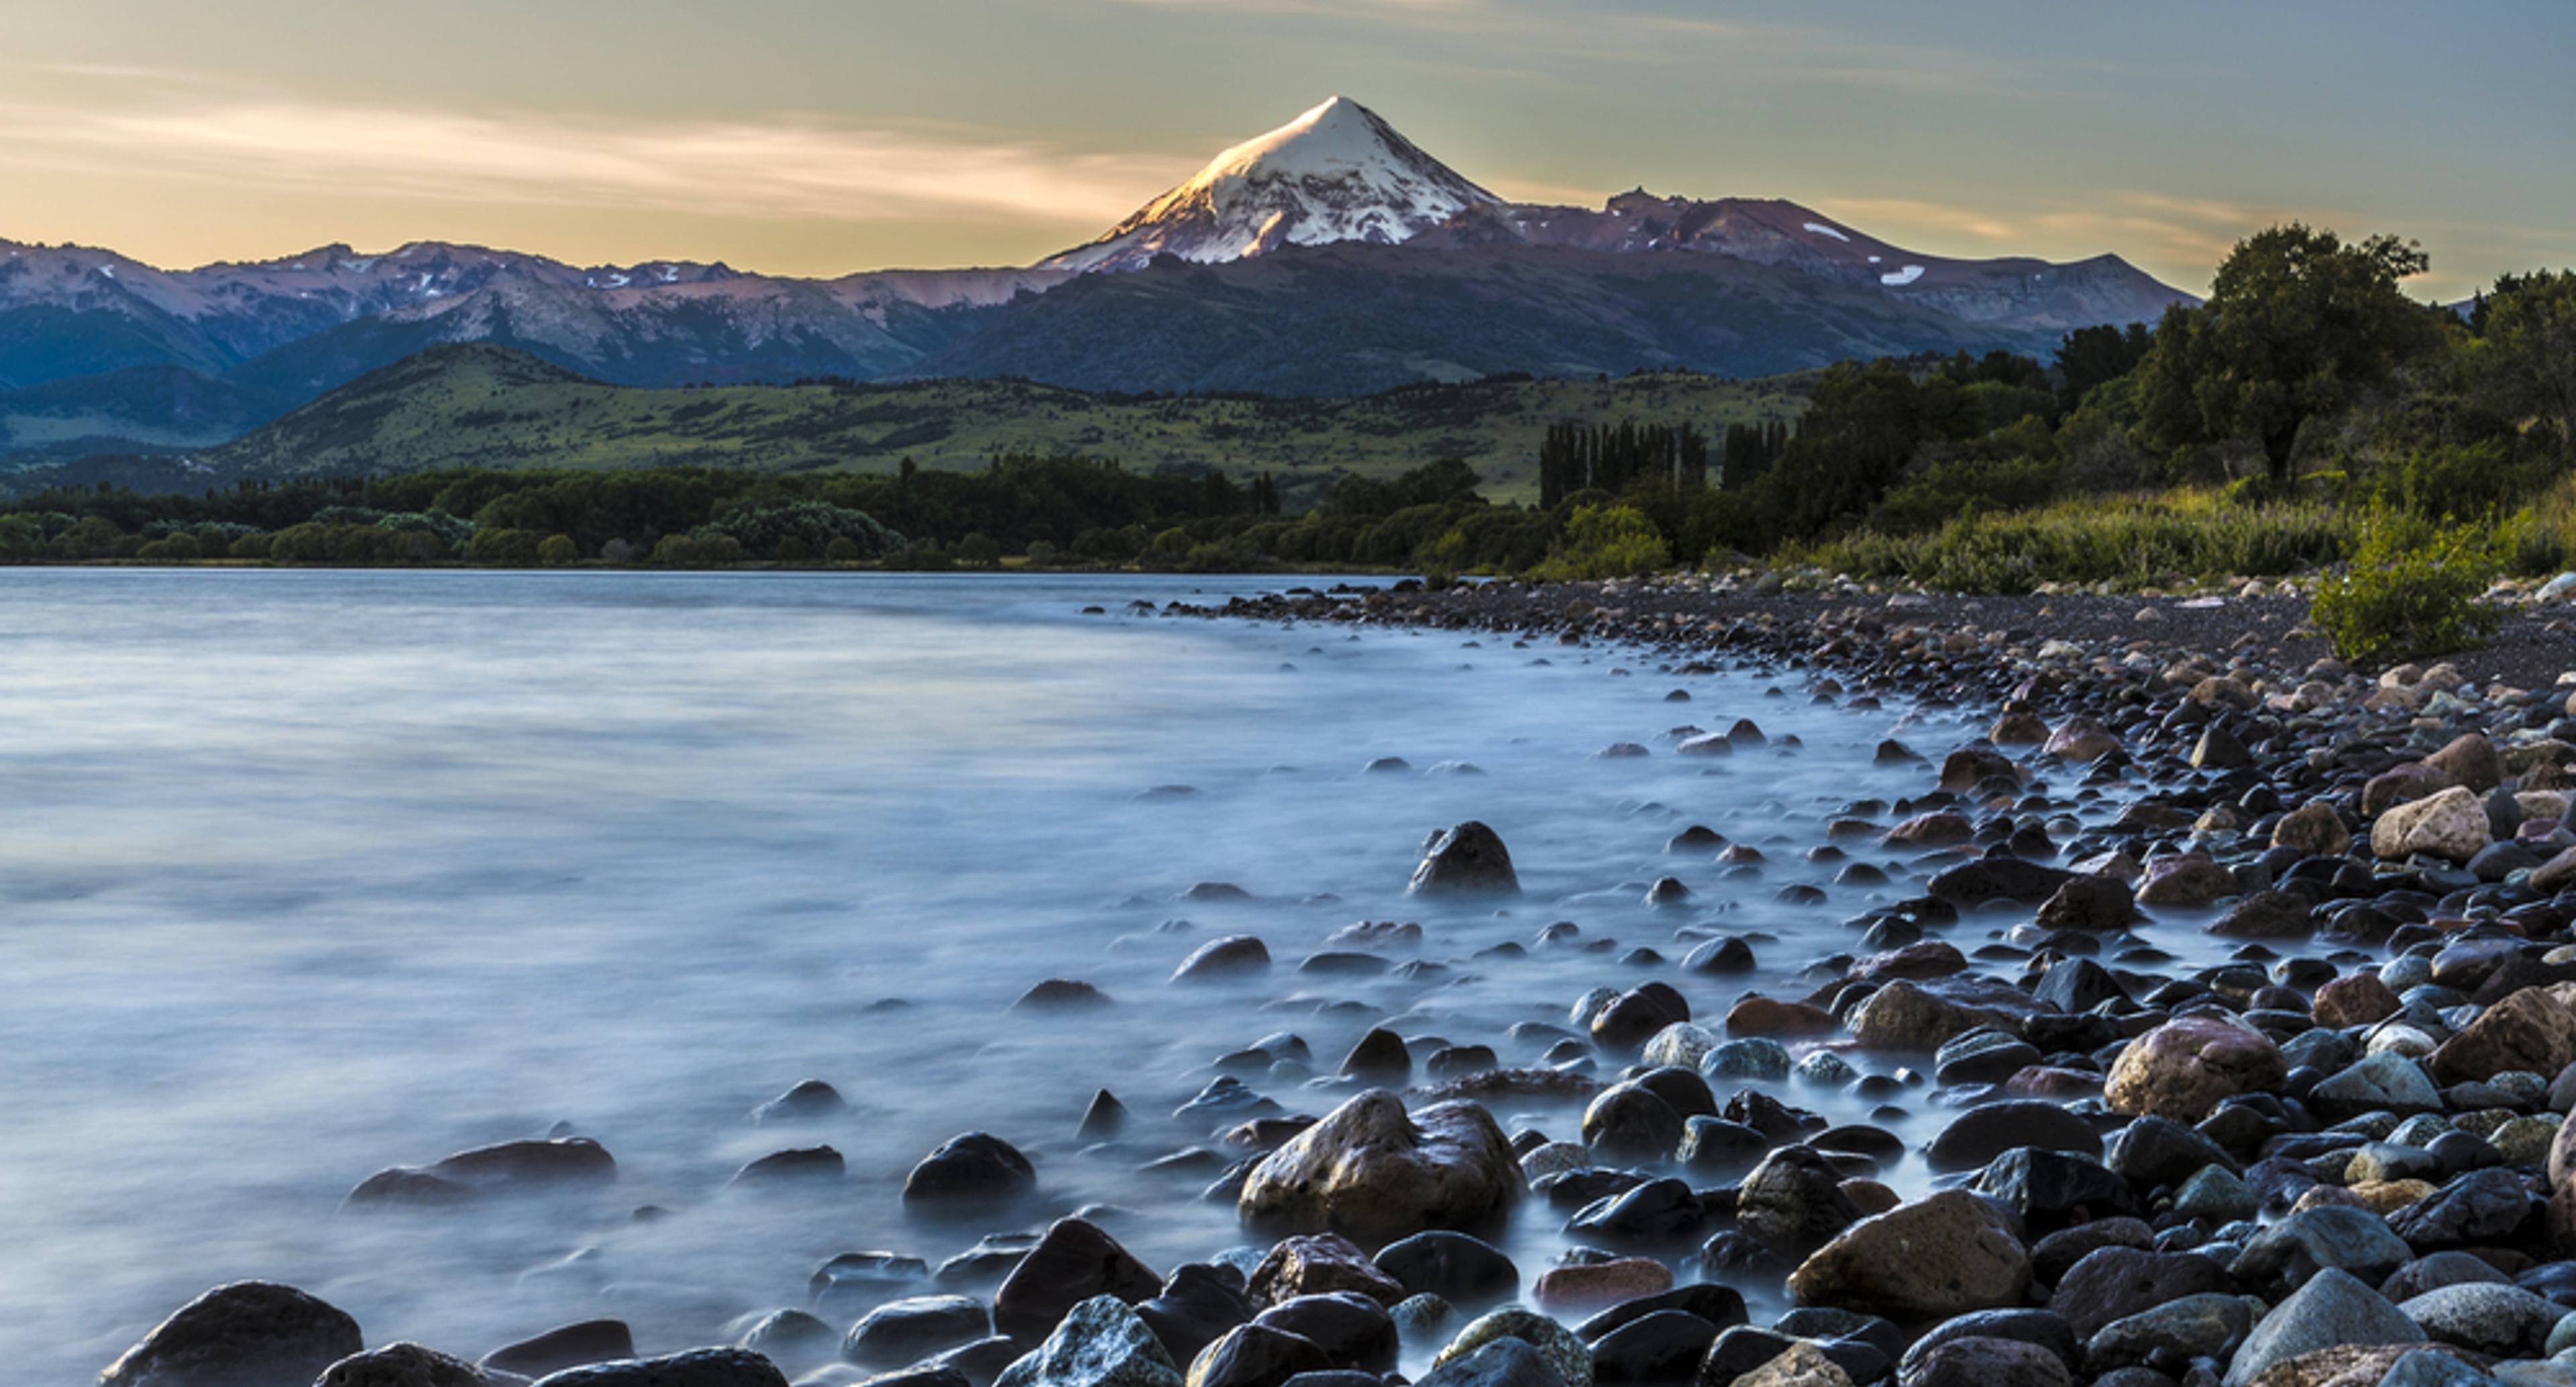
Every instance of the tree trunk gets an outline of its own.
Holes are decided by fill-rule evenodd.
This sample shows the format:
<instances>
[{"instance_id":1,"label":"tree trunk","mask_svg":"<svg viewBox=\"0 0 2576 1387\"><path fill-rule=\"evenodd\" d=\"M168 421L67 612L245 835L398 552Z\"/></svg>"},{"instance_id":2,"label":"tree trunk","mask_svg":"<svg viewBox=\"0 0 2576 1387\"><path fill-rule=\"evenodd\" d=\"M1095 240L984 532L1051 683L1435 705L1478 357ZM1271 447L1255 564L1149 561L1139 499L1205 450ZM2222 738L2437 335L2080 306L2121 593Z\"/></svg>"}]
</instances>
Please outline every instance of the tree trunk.
<instances>
[{"instance_id":1,"label":"tree trunk","mask_svg":"<svg viewBox=\"0 0 2576 1387\"><path fill-rule=\"evenodd\" d=\"M2294 422L2279 430L2265 433L2262 440L2270 479L2278 486L2285 488L2291 479L2292 457L2299 424Z\"/></svg>"}]
</instances>

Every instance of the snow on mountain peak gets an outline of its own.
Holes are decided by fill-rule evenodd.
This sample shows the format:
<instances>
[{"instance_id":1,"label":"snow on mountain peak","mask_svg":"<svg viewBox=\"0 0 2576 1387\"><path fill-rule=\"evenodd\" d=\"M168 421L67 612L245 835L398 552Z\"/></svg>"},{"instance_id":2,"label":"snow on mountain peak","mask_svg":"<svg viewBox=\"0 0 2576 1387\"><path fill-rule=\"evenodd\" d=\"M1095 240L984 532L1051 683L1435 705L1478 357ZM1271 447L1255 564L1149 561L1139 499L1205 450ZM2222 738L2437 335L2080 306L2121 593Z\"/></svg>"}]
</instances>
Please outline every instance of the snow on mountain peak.
<instances>
[{"instance_id":1,"label":"snow on mountain peak","mask_svg":"<svg viewBox=\"0 0 2576 1387\"><path fill-rule=\"evenodd\" d=\"M1343 241L1396 244L1471 207L1500 203L1500 199L1439 162L1358 102L1337 95L1273 131L1223 151L1197 175L1148 204L1099 240L1042 262L1040 269L1137 269L1163 253L1203 263L1237 260L1287 244L1314 245Z\"/></svg>"}]
</instances>

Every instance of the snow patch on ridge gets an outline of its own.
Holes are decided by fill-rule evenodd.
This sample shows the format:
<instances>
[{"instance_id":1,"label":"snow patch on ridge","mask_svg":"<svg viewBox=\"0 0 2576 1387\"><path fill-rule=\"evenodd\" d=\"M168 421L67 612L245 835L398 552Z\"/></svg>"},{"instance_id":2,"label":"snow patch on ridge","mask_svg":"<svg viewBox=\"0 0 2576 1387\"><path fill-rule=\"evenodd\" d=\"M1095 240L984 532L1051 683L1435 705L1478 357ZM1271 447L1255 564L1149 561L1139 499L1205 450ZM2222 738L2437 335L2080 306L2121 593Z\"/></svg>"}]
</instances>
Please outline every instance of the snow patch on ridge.
<instances>
[{"instance_id":1,"label":"snow patch on ridge","mask_svg":"<svg viewBox=\"0 0 2576 1387\"><path fill-rule=\"evenodd\" d=\"M1925 271L1923 266L1909 264L1896 271L1881 274L1880 279L1883 285L1894 287L1908 285L1921 278Z\"/></svg>"},{"instance_id":2,"label":"snow patch on ridge","mask_svg":"<svg viewBox=\"0 0 2576 1387\"><path fill-rule=\"evenodd\" d=\"M1828 236L1840 242L1849 243L1850 237L1838 229L1819 223L1811 221L1804 223L1804 229L1809 232Z\"/></svg>"}]
</instances>

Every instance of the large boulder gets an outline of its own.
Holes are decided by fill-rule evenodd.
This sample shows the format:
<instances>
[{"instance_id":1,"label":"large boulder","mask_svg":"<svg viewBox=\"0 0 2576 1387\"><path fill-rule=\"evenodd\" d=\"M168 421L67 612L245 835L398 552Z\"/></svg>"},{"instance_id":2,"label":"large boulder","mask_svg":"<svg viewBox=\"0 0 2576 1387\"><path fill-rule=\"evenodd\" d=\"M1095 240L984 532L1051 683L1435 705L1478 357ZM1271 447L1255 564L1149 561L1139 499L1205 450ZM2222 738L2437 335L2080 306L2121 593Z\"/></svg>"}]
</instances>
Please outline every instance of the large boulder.
<instances>
[{"instance_id":1,"label":"large boulder","mask_svg":"<svg viewBox=\"0 0 2576 1387\"><path fill-rule=\"evenodd\" d=\"M1849 1371L1836 1362L1814 1343L1799 1339L1774 1358L1733 1379L1736 1387L1852 1387L1853 1379Z\"/></svg>"},{"instance_id":2,"label":"large boulder","mask_svg":"<svg viewBox=\"0 0 2576 1387\"><path fill-rule=\"evenodd\" d=\"M2263 1229L2245 1244L2229 1269L2246 1289L2269 1294L2297 1287L2325 1271L2337 1269L2376 1285L2413 1256L2411 1248L2378 1216L2362 1208L2329 1205L2307 1208Z\"/></svg>"},{"instance_id":3,"label":"large boulder","mask_svg":"<svg viewBox=\"0 0 2576 1387\"><path fill-rule=\"evenodd\" d=\"M334 1362L315 1382L312 1387L490 1387L499 1380L475 1365L411 1342L398 1342Z\"/></svg>"},{"instance_id":4,"label":"large boulder","mask_svg":"<svg viewBox=\"0 0 2576 1387\"><path fill-rule=\"evenodd\" d=\"M2424 759L2426 766L2447 776L2451 782L2474 793L2482 794L2500 787L2504 773L2497 750L2483 733L2464 733L2442 748Z\"/></svg>"},{"instance_id":5,"label":"large boulder","mask_svg":"<svg viewBox=\"0 0 2576 1387\"><path fill-rule=\"evenodd\" d=\"M1886 982L1854 1009L1847 1025L1865 1048L1930 1052L1960 1034L1982 1027L2017 1032L2022 1019L2040 1009L2030 996L2006 985L1982 978L1958 977L1919 981L1899 978Z\"/></svg>"},{"instance_id":6,"label":"large boulder","mask_svg":"<svg viewBox=\"0 0 2576 1387\"><path fill-rule=\"evenodd\" d=\"M538 1380L538 1387L788 1387L788 1380L770 1360L753 1351L737 1348L704 1348L667 1356L638 1360L632 1359L565 1369Z\"/></svg>"},{"instance_id":7,"label":"large boulder","mask_svg":"<svg viewBox=\"0 0 2576 1387\"><path fill-rule=\"evenodd\" d=\"M2235 1281L2220 1264L2195 1252L2164 1252L2112 1245L2088 1252L2063 1274L2051 1295L2050 1305L2078 1336L2089 1339L2112 1323L2194 1295L2231 1293Z\"/></svg>"},{"instance_id":8,"label":"large boulder","mask_svg":"<svg viewBox=\"0 0 2576 1387\"><path fill-rule=\"evenodd\" d=\"M2358 1278L2338 1269L2323 1270L2264 1315L2232 1359L2225 1380L2227 1387L2244 1387L2269 1367L2326 1347L2421 1342L2423 1331L2399 1309Z\"/></svg>"},{"instance_id":9,"label":"large boulder","mask_svg":"<svg viewBox=\"0 0 2576 1387\"><path fill-rule=\"evenodd\" d=\"M2483 800L2473 791L2455 785L2425 798L2394 806L2383 812L2373 824L2370 841L2373 854L2386 861L2422 854L2464 864L2492 842L2492 827Z\"/></svg>"},{"instance_id":10,"label":"large boulder","mask_svg":"<svg viewBox=\"0 0 2576 1387\"><path fill-rule=\"evenodd\" d=\"M2277 1045L2259 1032L2205 1016L2191 1016L2168 1022L2137 1038L2122 1050L2106 1081L2105 1096L2111 1110L2131 1114L2150 1114L2198 1123L2224 1099L2241 1094L2272 1091L2286 1078L2287 1066Z\"/></svg>"},{"instance_id":11,"label":"large boulder","mask_svg":"<svg viewBox=\"0 0 2576 1387\"><path fill-rule=\"evenodd\" d=\"M843 1353L851 1362L882 1368L898 1368L940 1352L988 1338L993 1330L991 1315L980 1301L959 1295L927 1295L897 1299L875 1307L852 1326L843 1340Z\"/></svg>"},{"instance_id":12,"label":"large boulder","mask_svg":"<svg viewBox=\"0 0 2576 1387\"><path fill-rule=\"evenodd\" d=\"M533 1379L567 1368L637 1357L631 1327L619 1319L594 1319L563 1325L504 1345L485 1354L478 1365L488 1371L513 1373Z\"/></svg>"},{"instance_id":13,"label":"large boulder","mask_svg":"<svg viewBox=\"0 0 2576 1387\"><path fill-rule=\"evenodd\" d=\"M1898 1380L1901 1387L2074 1387L2074 1378L2064 1356L2038 1344L1997 1337L1965 1336L1944 1341L1918 1355L1909 1352Z\"/></svg>"},{"instance_id":14,"label":"large boulder","mask_svg":"<svg viewBox=\"0 0 2576 1387\"><path fill-rule=\"evenodd\" d=\"M1516 1338L1491 1339L1470 1351L1453 1357L1444 1356L1430 1372L1420 1379L1417 1387L1566 1387L1565 1380L1539 1348Z\"/></svg>"},{"instance_id":15,"label":"large boulder","mask_svg":"<svg viewBox=\"0 0 2576 1387\"><path fill-rule=\"evenodd\" d=\"M1823 1305L1901 1319L1946 1317L1976 1310L2019 1304L2033 1277L2029 1256L1996 1209L1969 1191L1952 1189L1859 1221L1807 1258L1789 1278L1789 1288L1802 1304Z\"/></svg>"},{"instance_id":16,"label":"large boulder","mask_svg":"<svg viewBox=\"0 0 2576 1387\"><path fill-rule=\"evenodd\" d=\"M2309 856L2340 856L2349 851L2352 840L2350 832L2330 804L2322 800L2312 800L2282 817L2276 824L2271 839L2273 846L2288 848Z\"/></svg>"},{"instance_id":17,"label":"large boulder","mask_svg":"<svg viewBox=\"0 0 2576 1387\"><path fill-rule=\"evenodd\" d=\"M1030 1193L1035 1187L1035 1170L1025 1156L1007 1142L985 1133L975 1132L954 1137L929 1154L910 1171L901 1194L904 1206L913 1209L975 1209L1007 1204Z\"/></svg>"},{"instance_id":18,"label":"large boulder","mask_svg":"<svg viewBox=\"0 0 2576 1387\"><path fill-rule=\"evenodd\" d=\"M1409 1294L1432 1294L1452 1303L1471 1307L1512 1297L1519 1291L1520 1275L1516 1264L1498 1248L1469 1235L1447 1229L1421 1232L1381 1249L1374 1258L1376 1265L1400 1283Z\"/></svg>"},{"instance_id":19,"label":"large boulder","mask_svg":"<svg viewBox=\"0 0 2576 1387\"><path fill-rule=\"evenodd\" d=\"M2469 1025L2434 1050L2425 1064L2434 1080L2445 1085L2487 1080L2504 1071L2524 1071L2552 1077L2576 1060L2576 1014L2546 988L2532 987L2516 991L2490 1006Z\"/></svg>"},{"instance_id":20,"label":"large boulder","mask_svg":"<svg viewBox=\"0 0 2576 1387\"><path fill-rule=\"evenodd\" d=\"M1330 1372L1336 1365L1322 1347L1304 1336L1272 1325L1257 1322L1234 1327L1200 1353L1193 1361L1185 1377L1186 1387L1279 1387L1301 1373Z\"/></svg>"},{"instance_id":21,"label":"large boulder","mask_svg":"<svg viewBox=\"0 0 2576 1387\"><path fill-rule=\"evenodd\" d=\"M174 1312L100 1374L98 1387L276 1387L280 1384L309 1384L332 1365L364 1350L363 1338L355 1320L329 1304L292 1287L247 1280L212 1289Z\"/></svg>"},{"instance_id":22,"label":"large boulder","mask_svg":"<svg viewBox=\"0 0 2576 1387\"><path fill-rule=\"evenodd\" d=\"M1101 1296L1074 1306L1039 1347L1008 1366L993 1387L1183 1387L1183 1374L1135 1310L1113 1296Z\"/></svg>"},{"instance_id":23,"label":"large boulder","mask_svg":"<svg viewBox=\"0 0 2576 1387\"><path fill-rule=\"evenodd\" d=\"M1462 1101L1438 1103L1409 1114L1395 1094L1375 1089L1359 1094L1264 1158L1247 1176L1238 1199L1238 1214L1251 1226L1279 1232L1335 1231L1372 1242L1396 1239L1430 1228L1472 1229L1492 1224L1517 1200L1523 1189L1522 1175L1506 1135L1482 1106Z\"/></svg>"},{"instance_id":24,"label":"large boulder","mask_svg":"<svg viewBox=\"0 0 2576 1387\"><path fill-rule=\"evenodd\" d=\"M1812 1148L1792 1145L1772 1151L1745 1177L1736 1194L1736 1218L1739 1229L1775 1251L1800 1255L1825 1243L1859 1220L1861 1210L1842 1187L1842 1173Z\"/></svg>"},{"instance_id":25,"label":"large boulder","mask_svg":"<svg viewBox=\"0 0 2576 1387\"><path fill-rule=\"evenodd\" d=\"M552 1193L613 1183L617 1173L614 1158L594 1139L573 1137L505 1142L456 1153L426 1167L395 1167L376 1173L353 1189L344 1202L353 1208L381 1205L434 1205L490 1196Z\"/></svg>"},{"instance_id":26,"label":"large boulder","mask_svg":"<svg viewBox=\"0 0 2576 1387\"><path fill-rule=\"evenodd\" d=\"M1499 1341L1515 1341L1527 1345L1565 1387L1591 1387L1594 1381L1590 1349L1570 1330L1550 1317L1525 1309L1509 1308L1487 1314L1465 1326L1434 1358L1432 1376Z\"/></svg>"},{"instance_id":27,"label":"large boulder","mask_svg":"<svg viewBox=\"0 0 2576 1387\"><path fill-rule=\"evenodd\" d=\"M992 1317L996 1331L1032 1343L1044 1338L1074 1305L1105 1294L1132 1305L1152 1298L1160 1291L1160 1279L1105 1231L1085 1219L1070 1217L1058 1220L1016 1264L994 1294Z\"/></svg>"},{"instance_id":28,"label":"large boulder","mask_svg":"<svg viewBox=\"0 0 2576 1387\"><path fill-rule=\"evenodd\" d=\"M1508 850L1496 832L1479 821L1467 821L1432 836L1407 888L1413 894L1467 893L1516 894L1520 889Z\"/></svg>"},{"instance_id":29,"label":"large boulder","mask_svg":"<svg viewBox=\"0 0 2576 1387\"><path fill-rule=\"evenodd\" d=\"M1248 1277L1246 1295L1256 1308L1277 1305L1299 1297L1354 1291L1390 1308L1406 1299L1409 1293L1394 1278L1376 1266L1358 1246L1341 1235L1326 1233L1285 1238L1276 1243Z\"/></svg>"}]
</instances>

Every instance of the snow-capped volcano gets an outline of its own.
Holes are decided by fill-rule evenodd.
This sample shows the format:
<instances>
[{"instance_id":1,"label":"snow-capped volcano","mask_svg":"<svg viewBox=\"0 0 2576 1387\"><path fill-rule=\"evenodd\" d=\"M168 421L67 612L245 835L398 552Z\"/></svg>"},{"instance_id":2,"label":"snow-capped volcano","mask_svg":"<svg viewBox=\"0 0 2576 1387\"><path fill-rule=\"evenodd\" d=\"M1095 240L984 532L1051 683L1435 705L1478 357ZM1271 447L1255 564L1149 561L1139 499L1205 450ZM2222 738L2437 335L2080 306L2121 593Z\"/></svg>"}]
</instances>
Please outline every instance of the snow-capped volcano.
<instances>
[{"instance_id":1,"label":"snow-capped volcano","mask_svg":"<svg viewBox=\"0 0 2576 1387\"><path fill-rule=\"evenodd\" d=\"M1347 98L1335 97L1278 129L1221 153L1196 176L1154 200L1098 240L1043 261L1039 268L1077 271L1135 269L1166 253L1201 263L1235 261L1285 244L1314 245L1336 242L1397 244L1470 208L1502 202L1414 145L1373 112Z\"/></svg>"}]
</instances>

